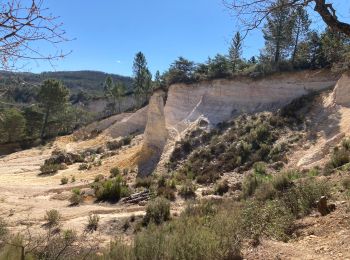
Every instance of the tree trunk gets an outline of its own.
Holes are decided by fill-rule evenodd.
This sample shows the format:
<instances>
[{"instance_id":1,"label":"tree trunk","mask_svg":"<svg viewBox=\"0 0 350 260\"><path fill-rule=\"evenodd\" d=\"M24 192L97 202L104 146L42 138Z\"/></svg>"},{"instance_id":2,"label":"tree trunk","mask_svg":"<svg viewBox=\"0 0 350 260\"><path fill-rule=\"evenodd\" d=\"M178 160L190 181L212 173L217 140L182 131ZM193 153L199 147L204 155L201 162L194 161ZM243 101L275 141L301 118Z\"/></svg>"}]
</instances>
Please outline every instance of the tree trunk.
<instances>
[{"instance_id":1,"label":"tree trunk","mask_svg":"<svg viewBox=\"0 0 350 260\"><path fill-rule=\"evenodd\" d=\"M40 137L42 141L43 140L45 133L48 121L50 111L48 110L50 109L47 109L44 117L44 122L42 128Z\"/></svg>"},{"instance_id":2,"label":"tree trunk","mask_svg":"<svg viewBox=\"0 0 350 260\"><path fill-rule=\"evenodd\" d=\"M300 27L298 26L296 34L296 38L293 52L292 57L292 63L294 67L296 52L297 54L298 43L299 41Z\"/></svg>"}]
</instances>

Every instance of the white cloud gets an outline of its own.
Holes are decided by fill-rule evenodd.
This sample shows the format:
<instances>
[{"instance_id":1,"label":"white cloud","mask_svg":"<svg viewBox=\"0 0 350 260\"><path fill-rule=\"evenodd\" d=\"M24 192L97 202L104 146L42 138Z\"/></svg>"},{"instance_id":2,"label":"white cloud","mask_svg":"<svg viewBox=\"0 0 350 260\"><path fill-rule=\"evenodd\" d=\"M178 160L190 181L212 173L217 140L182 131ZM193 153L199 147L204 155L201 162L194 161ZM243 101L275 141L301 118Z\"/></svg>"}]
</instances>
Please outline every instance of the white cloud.
<instances>
[{"instance_id":1,"label":"white cloud","mask_svg":"<svg viewBox=\"0 0 350 260\"><path fill-rule=\"evenodd\" d=\"M122 63L121 60L119 60L115 61L119 64Z\"/></svg>"}]
</instances>

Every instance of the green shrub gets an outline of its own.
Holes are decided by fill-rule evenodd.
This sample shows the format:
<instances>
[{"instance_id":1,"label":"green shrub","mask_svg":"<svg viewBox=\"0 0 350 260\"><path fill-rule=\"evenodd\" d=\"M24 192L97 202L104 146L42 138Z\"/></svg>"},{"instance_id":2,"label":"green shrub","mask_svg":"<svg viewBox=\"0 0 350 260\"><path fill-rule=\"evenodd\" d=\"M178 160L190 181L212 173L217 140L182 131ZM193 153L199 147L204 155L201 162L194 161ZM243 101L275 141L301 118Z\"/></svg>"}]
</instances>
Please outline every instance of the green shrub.
<instances>
[{"instance_id":1,"label":"green shrub","mask_svg":"<svg viewBox=\"0 0 350 260\"><path fill-rule=\"evenodd\" d=\"M194 184L189 180L187 180L181 187L179 191L179 195L187 199L192 198L194 198L196 196L195 192L196 188Z\"/></svg>"},{"instance_id":2,"label":"green shrub","mask_svg":"<svg viewBox=\"0 0 350 260\"><path fill-rule=\"evenodd\" d=\"M97 230L100 219L99 215L93 214L94 215L89 215L88 220L87 226L86 227L87 231L88 231L92 232Z\"/></svg>"},{"instance_id":3,"label":"green shrub","mask_svg":"<svg viewBox=\"0 0 350 260\"><path fill-rule=\"evenodd\" d=\"M146 214L143 221L144 224L147 225L150 223L160 224L170 219L170 204L168 200L164 198L160 197L159 197L154 200L149 202L146 209Z\"/></svg>"},{"instance_id":4,"label":"green shrub","mask_svg":"<svg viewBox=\"0 0 350 260\"><path fill-rule=\"evenodd\" d=\"M135 185L133 186L137 187L135 188L142 187L149 189L151 186L153 182L153 178L150 176L146 176L148 177L137 177L135 183Z\"/></svg>"},{"instance_id":5,"label":"green shrub","mask_svg":"<svg viewBox=\"0 0 350 260\"><path fill-rule=\"evenodd\" d=\"M331 162L334 168L337 168L345 164L350 162L349 152L346 149L342 148L336 148L333 153L331 157Z\"/></svg>"},{"instance_id":6,"label":"green shrub","mask_svg":"<svg viewBox=\"0 0 350 260\"><path fill-rule=\"evenodd\" d=\"M58 210L54 209L48 211L46 211L45 220L47 221L47 225L50 227L53 227L58 226L61 218L61 216Z\"/></svg>"},{"instance_id":7,"label":"green shrub","mask_svg":"<svg viewBox=\"0 0 350 260\"><path fill-rule=\"evenodd\" d=\"M343 178L342 182L342 186L346 189L350 189L350 176L345 176L347 177Z\"/></svg>"},{"instance_id":8,"label":"green shrub","mask_svg":"<svg viewBox=\"0 0 350 260\"><path fill-rule=\"evenodd\" d=\"M72 176L71 181L73 184L76 180L75 176Z\"/></svg>"},{"instance_id":9,"label":"green shrub","mask_svg":"<svg viewBox=\"0 0 350 260\"><path fill-rule=\"evenodd\" d=\"M85 170L90 170L91 169L91 165L86 163L82 163L81 165L80 163L78 170L82 171Z\"/></svg>"},{"instance_id":10,"label":"green shrub","mask_svg":"<svg viewBox=\"0 0 350 260\"><path fill-rule=\"evenodd\" d=\"M106 201L115 202L119 201L122 197L125 197L129 195L129 189L126 184L124 180L119 176L117 178L106 180L105 181L96 183L93 187L95 191L95 195L98 200Z\"/></svg>"},{"instance_id":11,"label":"green shrub","mask_svg":"<svg viewBox=\"0 0 350 260\"><path fill-rule=\"evenodd\" d=\"M263 176L267 174L266 169L266 164L262 162L258 162L253 165L254 174Z\"/></svg>"},{"instance_id":12,"label":"green shrub","mask_svg":"<svg viewBox=\"0 0 350 260\"><path fill-rule=\"evenodd\" d=\"M64 185L68 183L69 181L68 177L62 177L61 180L61 185Z\"/></svg>"},{"instance_id":13,"label":"green shrub","mask_svg":"<svg viewBox=\"0 0 350 260\"><path fill-rule=\"evenodd\" d=\"M284 191L290 188L292 184L292 182L290 179L289 172L283 172L274 176L272 180L273 187L278 191Z\"/></svg>"},{"instance_id":14,"label":"green shrub","mask_svg":"<svg viewBox=\"0 0 350 260\"><path fill-rule=\"evenodd\" d=\"M350 149L350 138L344 138L342 141L342 146L345 150L349 151Z\"/></svg>"},{"instance_id":15,"label":"green shrub","mask_svg":"<svg viewBox=\"0 0 350 260\"><path fill-rule=\"evenodd\" d=\"M308 178L310 179L303 180L294 187L293 186L290 190L283 194L283 196L281 199L290 210L296 217L300 217L309 214L316 205L316 201L320 199L323 196L329 196L330 192L330 186L324 181L318 181L313 178Z\"/></svg>"},{"instance_id":16,"label":"green shrub","mask_svg":"<svg viewBox=\"0 0 350 260\"><path fill-rule=\"evenodd\" d=\"M69 199L70 202L72 206L76 206L83 202L83 197L80 190L81 189L75 188L72 191L72 193Z\"/></svg>"},{"instance_id":17,"label":"green shrub","mask_svg":"<svg viewBox=\"0 0 350 260\"><path fill-rule=\"evenodd\" d=\"M219 181L215 187L215 194L222 196L224 194L228 192L230 187L229 186L228 180L226 179Z\"/></svg>"},{"instance_id":18,"label":"green shrub","mask_svg":"<svg viewBox=\"0 0 350 260\"><path fill-rule=\"evenodd\" d=\"M0 239L1 241L3 237L4 238L7 235L8 231L6 223L3 219L4 218L0 218Z\"/></svg>"},{"instance_id":19,"label":"green shrub","mask_svg":"<svg viewBox=\"0 0 350 260\"><path fill-rule=\"evenodd\" d=\"M110 177L113 178L118 177L116 176L120 175L120 171L118 167L113 167L110 171L110 175L111 173Z\"/></svg>"},{"instance_id":20,"label":"green shrub","mask_svg":"<svg viewBox=\"0 0 350 260\"><path fill-rule=\"evenodd\" d=\"M261 186L262 181L260 178L252 174L249 174L244 178L242 188L243 197L246 198L247 198L253 195L260 184Z\"/></svg>"},{"instance_id":21,"label":"green shrub","mask_svg":"<svg viewBox=\"0 0 350 260\"><path fill-rule=\"evenodd\" d=\"M45 164L40 167L40 171L41 173L39 174L45 175L57 173L59 170L63 169L61 165L59 164Z\"/></svg>"},{"instance_id":22,"label":"green shrub","mask_svg":"<svg viewBox=\"0 0 350 260\"><path fill-rule=\"evenodd\" d=\"M105 176L101 174L98 174L96 177L95 175L94 182L98 183L96 182L100 182L105 179Z\"/></svg>"},{"instance_id":23,"label":"green shrub","mask_svg":"<svg viewBox=\"0 0 350 260\"><path fill-rule=\"evenodd\" d=\"M254 201L248 201L244 206L242 210L242 225L243 231L247 237L253 239L257 242L263 237L267 236L273 238L280 240L287 240L290 234L290 231L293 225L294 218L289 209L284 206L284 204L278 201L269 201L265 203Z\"/></svg>"},{"instance_id":24,"label":"green shrub","mask_svg":"<svg viewBox=\"0 0 350 260\"><path fill-rule=\"evenodd\" d=\"M270 182L263 182L256 190L254 194L254 196L257 200L262 201L270 200L274 198L276 194L276 191L272 183Z\"/></svg>"}]
</instances>

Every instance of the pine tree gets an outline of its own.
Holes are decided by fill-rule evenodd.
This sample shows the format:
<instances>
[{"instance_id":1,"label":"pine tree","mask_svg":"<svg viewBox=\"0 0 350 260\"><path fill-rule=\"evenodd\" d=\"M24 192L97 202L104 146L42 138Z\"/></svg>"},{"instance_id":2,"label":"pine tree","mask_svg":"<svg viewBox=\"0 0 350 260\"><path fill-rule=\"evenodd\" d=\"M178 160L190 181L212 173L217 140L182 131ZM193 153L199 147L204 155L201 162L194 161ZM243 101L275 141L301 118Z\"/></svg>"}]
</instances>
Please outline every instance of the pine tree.
<instances>
[{"instance_id":1,"label":"pine tree","mask_svg":"<svg viewBox=\"0 0 350 260\"><path fill-rule=\"evenodd\" d=\"M292 55L292 63L294 66L296 56L297 54L299 42L303 41L306 36L307 36L311 22L308 15L307 11L302 7L298 7L293 13L293 27L292 34L293 32L292 38L293 36L294 45Z\"/></svg>"},{"instance_id":2,"label":"pine tree","mask_svg":"<svg viewBox=\"0 0 350 260\"><path fill-rule=\"evenodd\" d=\"M13 109L8 109L3 112L2 120L0 122L0 130L7 136L7 140L6 141L10 143L13 142L21 140L25 133L26 123L26 121L23 115L19 110L15 109L11 108Z\"/></svg>"},{"instance_id":3,"label":"pine tree","mask_svg":"<svg viewBox=\"0 0 350 260\"><path fill-rule=\"evenodd\" d=\"M134 82L134 92L138 107L139 106L143 105L141 104L146 101L152 89L152 76L147 66L147 62L143 52L138 52L135 57L133 66Z\"/></svg>"},{"instance_id":4,"label":"pine tree","mask_svg":"<svg viewBox=\"0 0 350 260\"><path fill-rule=\"evenodd\" d=\"M238 31L233 38L229 50L229 56L231 64L232 72L236 72L238 66L241 60L243 43L243 40L240 33Z\"/></svg>"},{"instance_id":5,"label":"pine tree","mask_svg":"<svg viewBox=\"0 0 350 260\"><path fill-rule=\"evenodd\" d=\"M264 37L265 41L265 51L267 56L273 61L274 65L278 67L279 62L284 58L288 56L289 50L292 44L292 36L293 22L292 9L286 5L287 0L277 0L275 4L273 4L273 10L267 18L267 22L264 27L263 32Z\"/></svg>"},{"instance_id":6,"label":"pine tree","mask_svg":"<svg viewBox=\"0 0 350 260\"><path fill-rule=\"evenodd\" d=\"M44 111L44 117L42 129L40 137L43 139L46 133L46 128L49 120L51 116L59 111L64 107L68 100L69 90L60 82L56 80L51 79L44 81L44 82L39 91L38 95L38 99L40 104Z\"/></svg>"}]
</instances>

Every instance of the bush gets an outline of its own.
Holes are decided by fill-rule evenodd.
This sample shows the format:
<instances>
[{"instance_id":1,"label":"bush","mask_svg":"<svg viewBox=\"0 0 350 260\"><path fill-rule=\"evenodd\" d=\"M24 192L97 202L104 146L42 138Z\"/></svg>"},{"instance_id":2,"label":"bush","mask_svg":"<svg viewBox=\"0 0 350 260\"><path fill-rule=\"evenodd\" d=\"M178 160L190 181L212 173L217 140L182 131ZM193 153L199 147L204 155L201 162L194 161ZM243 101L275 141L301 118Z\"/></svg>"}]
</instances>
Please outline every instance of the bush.
<instances>
[{"instance_id":1,"label":"bush","mask_svg":"<svg viewBox=\"0 0 350 260\"><path fill-rule=\"evenodd\" d=\"M195 192L196 188L192 181L188 180L181 186L181 187L179 191L179 195L187 199L190 198L194 198L196 196Z\"/></svg>"},{"instance_id":2,"label":"bush","mask_svg":"<svg viewBox=\"0 0 350 260\"><path fill-rule=\"evenodd\" d=\"M135 186L136 188L141 187L143 187L149 189L151 187L153 180L154 179L150 176L146 176L148 177L137 177L135 182Z\"/></svg>"},{"instance_id":3,"label":"bush","mask_svg":"<svg viewBox=\"0 0 350 260\"><path fill-rule=\"evenodd\" d=\"M8 232L7 228L6 223L1 217L0 220L0 240L2 240L2 238L6 236Z\"/></svg>"},{"instance_id":4,"label":"bush","mask_svg":"<svg viewBox=\"0 0 350 260\"><path fill-rule=\"evenodd\" d=\"M88 231L92 232L97 230L100 219L100 217L98 215L94 214L93 215L89 215L88 220L88 222L86 228Z\"/></svg>"},{"instance_id":5,"label":"bush","mask_svg":"<svg viewBox=\"0 0 350 260\"><path fill-rule=\"evenodd\" d=\"M118 167L113 167L110 171L110 175L111 173L110 177L113 178L118 177L116 176L120 175L120 171Z\"/></svg>"},{"instance_id":6,"label":"bush","mask_svg":"<svg viewBox=\"0 0 350 260\"><path fill-rule=\"evenodd\" d=\"M62 177L61 180L61 185L64 185L68 183L69 181L68 177Z\"/></svg>"},{"instance_id":7,"label":"bush","mask_svg":"<svg viewBox=\"0 0 350 260\"><path fill-rule=\"evenodd\" d=\"M270 200L274 198L276 194L276 191L272 183L270 182L263 182L256 190L254 195L257 200L262 201Z\"/></svg>"},{"instance_id":8,"label":"bush","mask_svg":"<svg viewBox=\"0 0 350 260\"><path fill-rule=\"evenodd\" d=\"M170 204L168 200L164 198L160 197L159 197L152 201L148 203L146 210L146 214L143 221L144 224L147 225L150 223L160 224L170 219Z\"/></svg>"},{"instance_id":9,"label":"bush","mask_svg":"<svg viewBox=\"0 0 350 260\"><path fill-rule=\"evenodd\" d=\"M261 186L262 180L256 176L252 174L251 174L249 175L248 175L244 178L242 188L243 197L246 198L247 198L253 195L260 184Z\"/></svg>"},{"instance_id":10,"label":"bush","mask_svg":"<svg viewBox=\"0 0 350 260\"><path fill-rule=\"evenodd\" d=\"M105 179L104 175L100 174L99 173L96 177L95 175L94 182L100 182Z\"/></svg>"},{"instance_id":11,"label":"bush","mask_svg":"<svg viewBox=\"0 0 350 260\"><path fill-rule=\"evenodd\" d=\"M76 180L75 176L72 176L71 181L73 184Z\"/></svg>"},{"instance_id":12,"label":"bush","mask_svg":"<svg viewBox=\"0 0 350 260\"><path fill-rule=\"evenodd\" d=\"M288 177L288 172L283 172L274 176L272 180L273 187L278 191L284 191L290 188L292 184L292 180L291 182L289 175Z\"/></svg>"},{"instance_id":13,"label":"bush","mask_svg":"<svg viewBox=\"0 0 350 260\"><path fill-rule=\"evenodd\" d=\"M342 181L342 186L346 189L350 189L350 176L345 177Z\"/></svg>"},{"instance_id":14,"label":"bush","mask_svg":"<svg viewBox=\"0 0 350 260\"><path fill-rule=\"evenodd\" d=\"M79 189L76 188L72 190L72 193L69 199L70 202L72 206L80 205L79 204L83 202L83 197L82 197L80 189Z\"/></svg>"},{"instance_id":15,"label":"bush","mask_svg":"<svg viewBox=\"0 0 350 260\"><path fill-rule=\"evenodd\" d=\"M333 167L336 168L337 168L345 164L350 162L349 152L346 149L342 148L336 148L333 152L332 156L331 157L331 162Z\"/></svg>"},{"instance_id":16,"label":"bush","mask_svg":"<svg viewBox=\"0 0 350 260\"><path fill-rule=\"evenodd\" d=\"M47 225L50 227L53 227L58 226L61 218L61 216L58 210L54 209L48 211L46 211L45 220L47 221Z\"/></svg>"},{"instance_id":17,"label":"bush","mask_svg":"<svg viewBox=\"0 0 350 260\"><path fill-rule=\"evenodd\" d=\"M83 170L87 170L91 169L91 165L86 163L82 163L81 165L80 163L78 170L83 171Z\"/></svg>"},{"instance_id":18,"label":"bush","mask_svg":"<svg viewBox=\"0 0 350 260\"><path fill-rule=\"evenodd\" d=\"M59 164L45 164L40 167L40 171L41 173L39 174L45 175L57 173L60 170L64 168Z\"/></svg>"},{"instance_id":19,"label":"bush","mask_svg":"<svg viewBox=\"0 0 350 260\"><path fill-rule=\"evenodd\" d=\"M253 201L248 201L244 206L242 210L242 225L243 231L247 237L253 239L257 242L261 239L260 238L265 236L280 240L287 240L290 234L293 224L294 218L289 209L282 203L278 201L270 201L266 203L259 202Z\"/></svg>"},{"instance_id":20,"label":"bush","mask_svg":"<svg viewBox=\"0 0 350 260\"><path fill-rule=\"evenodd\" d=\"M95 191L96 198L99 200L106 201L115 202L119 201L122 197L125 197L129 195L129 189L126 184L119 175L117 178L112 179L101 182L96 183L93 187Z\"/></svg>"},{"instance_id":21,"label":"bush","mask_svg":"<svg viewBox=\"0 0 350 260\"><path fill-rule=\"evenodd\" d=\"M229 191L229 184L227 180L225 179L221 181L217 183L217 184L215 188L215 194L221 195L221 196Z\"/></svg>"},{"instance_id":22,"label":"bush","mask_svg":"<svg viewBox=\"0 0 350 260\"><path fill-rule=\"evenodd\" d=\"M316 201L320 199L323 196L329 196L330 192L330 188L328 184L324 181L318 181L313 178L308 178L310 179L303 180L294 187L291 188L288 192L284 193L281 199L294 215L298 217L304 216L310 213L312 209L316 206Z\"/></svg>"}]
</instances>

